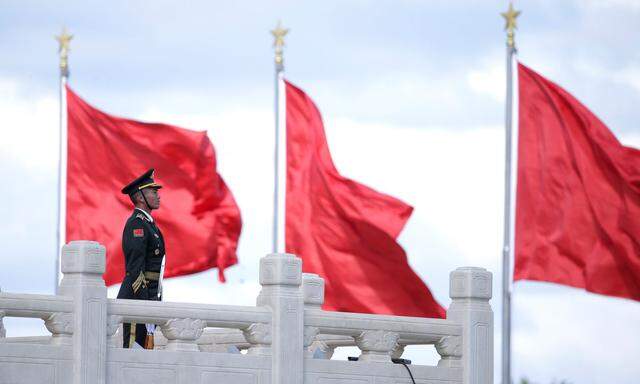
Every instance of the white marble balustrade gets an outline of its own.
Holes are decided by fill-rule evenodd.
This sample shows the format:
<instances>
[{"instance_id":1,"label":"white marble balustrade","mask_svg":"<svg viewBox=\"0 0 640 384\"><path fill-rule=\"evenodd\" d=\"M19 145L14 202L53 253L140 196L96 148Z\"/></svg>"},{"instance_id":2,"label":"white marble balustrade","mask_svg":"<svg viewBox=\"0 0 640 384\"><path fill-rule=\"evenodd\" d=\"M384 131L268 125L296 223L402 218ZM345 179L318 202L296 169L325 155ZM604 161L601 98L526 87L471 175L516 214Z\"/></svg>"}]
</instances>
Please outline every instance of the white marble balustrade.
<instances>
[{"instance_id":1,"label":"white marble balustrade","mask_svg":"<svg viewBox=\"0 0 640 384\"><path fill-rule=\"evenodd\" d=\"M434 345L441 358L437 366L409 365L416 382L431 383L491 384L493 380L493 316L489 301L491 297L491 273L481 268L459 268L450 274L450 304L446 319L435 319L322 311L325 283L318 275L302 273L302 261L292 254L270 254L260 260L260 291L255 307L108 299L102 275L105 267L105 249L97 242L77 241L65 245L61 254L63 279L57 296L6 293L0 292L0 384L53 383L221 383L300 384L411 383L405 367L393 363L391 359L401 357L406 346L421 344ZM123 349L119 329L123 322L149 323L158 324L155 350ZM26 317L43 319L52 336L7 338L2 317ZM342 346L357 346L361 351L357 362L331 360L334 349Z\"/></svg>"}]
</instances>

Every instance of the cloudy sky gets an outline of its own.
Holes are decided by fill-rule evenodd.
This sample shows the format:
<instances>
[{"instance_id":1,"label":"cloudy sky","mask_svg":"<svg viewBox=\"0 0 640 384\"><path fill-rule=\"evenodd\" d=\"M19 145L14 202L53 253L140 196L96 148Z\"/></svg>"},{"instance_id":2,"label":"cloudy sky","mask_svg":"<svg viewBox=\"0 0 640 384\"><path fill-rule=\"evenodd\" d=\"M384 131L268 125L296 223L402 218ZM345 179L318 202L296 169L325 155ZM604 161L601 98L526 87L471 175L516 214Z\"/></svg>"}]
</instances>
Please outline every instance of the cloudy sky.
<instances>
[{"instance_id":1,"label":"cloudy sky","mask_svg":"<svg viewBox=\"0 0 640 384\"><path fill-rule=\"evenodd\" d=\"M215 270L166 281L166 300L253 305L257 291L257 260L270 250L273 140L273 55L269 31L280 19L290 30L285 55L286 77L313 97L322 112L332 153L338 169L345 175L412 204L416 209L400 239L415 270L423 277L439 301L448 306L448 272L462 265L482 266L494 273L496 383L500 376L500 257L503 209L505 52L503 22L498 13L507 8L507 1L369 1L365 0L192 2L149 1L3 1L0 5L0 123L0 216L0 288L8 292L52 293L54 283L58 144L58 69L57 44L53 37L65 24L74 36L70 58L71 86L87 101L109 113L149 121L159 121L208 132L216 148L221 172L241 207L244 224L239 250L240 263L227 271L228 284L219 284ZM516 38L521 61L563 86L591 108L625 144L640 147L637 107L640 103L640 2L634 0L517 1L514 6L522 11ZM636 383L640 374L640 304L545 283L519 282L514 286L513 377L527 377L541 383L564 379L574 383ZM4 319L8 336L43 334L47 332L40 320ZM406 354L417 363L435 363L433 351L415 347Z\"/></svg>"}]
</instances>

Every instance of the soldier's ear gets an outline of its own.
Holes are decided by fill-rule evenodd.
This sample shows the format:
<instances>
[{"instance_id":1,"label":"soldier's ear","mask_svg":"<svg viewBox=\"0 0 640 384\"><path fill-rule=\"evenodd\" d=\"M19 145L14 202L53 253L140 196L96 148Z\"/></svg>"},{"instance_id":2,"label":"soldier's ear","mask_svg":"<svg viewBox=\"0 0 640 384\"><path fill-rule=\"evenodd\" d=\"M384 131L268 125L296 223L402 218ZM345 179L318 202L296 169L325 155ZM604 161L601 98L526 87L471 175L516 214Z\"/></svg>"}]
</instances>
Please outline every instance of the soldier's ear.
<instances>
[{"instance_id":1,"label":"soldier's ear","mask_svg":"<svg viewBox=\"0 0 640 384\"><path fill-rule=\"evenodd\" d=\"M141 202L142 199L141 198L140 191L138 191L136 192L130 196L131 200L134 204L134 205L140 202Z\"/></svg>"}]
</instances>

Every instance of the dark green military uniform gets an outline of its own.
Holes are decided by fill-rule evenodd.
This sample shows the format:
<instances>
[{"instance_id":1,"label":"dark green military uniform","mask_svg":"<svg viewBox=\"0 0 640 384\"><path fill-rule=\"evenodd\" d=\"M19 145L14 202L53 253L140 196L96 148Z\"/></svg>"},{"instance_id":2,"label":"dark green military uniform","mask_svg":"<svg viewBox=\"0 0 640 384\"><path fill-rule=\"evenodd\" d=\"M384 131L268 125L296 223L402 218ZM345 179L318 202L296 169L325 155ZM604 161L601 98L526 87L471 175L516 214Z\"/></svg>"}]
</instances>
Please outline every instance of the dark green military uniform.
<instances>
[{"instance_id":1,"label":"dark green military uniform","mask_svg":"<svg viewBox=\"0 0 640 384\"><path fill-rule=\"evenodd\" d=\"M118 298L145 300L158 300L158 280L163 258L165 254L164 240L161 232L154 221L151 220L137 207L127 221L122 236L122 246L125 257L125 267L126 273L118 294Z\"/></svg>"},{"instance_id":2,"label":"dark green military uniform","mask_svg":"<svg viewBox=\"0 0 640 384\"><path fill-rule=\"evenodd\" d=\"M125 225L122 236L122 247L125 260L125 275L118 294L118 299L156 300L161 300L160 276L162 264L165 254L165 248L164 239L160 230L151 216L139 208L135 208ZM125 323L123 327L123 348L132 348L134 341L141 346L149 347L147 326L145 324ZM125 187L121 192L131 195L145 188L162 188L153 181L153 169L146 173Z\"/></svg>"}]
</instances>

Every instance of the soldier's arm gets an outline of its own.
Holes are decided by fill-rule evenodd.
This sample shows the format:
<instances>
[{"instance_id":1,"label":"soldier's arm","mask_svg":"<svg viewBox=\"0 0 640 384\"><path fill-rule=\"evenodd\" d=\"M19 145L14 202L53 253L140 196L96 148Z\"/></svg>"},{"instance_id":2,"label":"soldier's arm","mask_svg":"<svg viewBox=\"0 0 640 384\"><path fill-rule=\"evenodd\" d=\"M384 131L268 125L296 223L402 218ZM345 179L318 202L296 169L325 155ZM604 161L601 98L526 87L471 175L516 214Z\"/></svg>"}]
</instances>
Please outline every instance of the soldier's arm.
<instances>
[{"instance_id":1,"label":"soldier's arm","mask_svg":"<svg viewBox=\"0 0 640 384\"><path fill-rule=\"evenodd\" d=\"M135 299L148 299L148 295L147 282L144 277L145 260L146 254L147 244L150 238L151 234L141 219L136 219L126 226L123 238L125 239L123 250L125 253L127 262L126 271L131 277L129 281L131 281Z\"/></svg>"}]
</instances>

